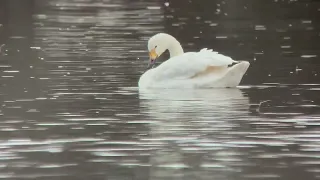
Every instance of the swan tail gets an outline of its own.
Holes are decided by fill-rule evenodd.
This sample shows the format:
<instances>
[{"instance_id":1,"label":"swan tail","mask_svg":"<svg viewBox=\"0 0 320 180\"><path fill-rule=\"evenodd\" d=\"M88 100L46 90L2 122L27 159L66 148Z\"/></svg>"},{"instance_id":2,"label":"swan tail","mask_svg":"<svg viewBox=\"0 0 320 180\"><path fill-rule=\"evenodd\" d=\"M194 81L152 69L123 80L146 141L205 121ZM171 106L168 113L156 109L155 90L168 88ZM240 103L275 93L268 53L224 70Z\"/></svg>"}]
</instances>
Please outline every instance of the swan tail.
<instances>
[{"instance_id":1,"label":"swan tail","mask_svg":"<svg viewBox=\"0 0 320 180\"><path fill-rule=\"evenodd\" d=\"M242 79L250 65L250 63L246 61L242 61L238 63L231 67L229 67L227 73L221 79L222 82L224 82L225 87L235 87L239 85Z\"/></svg>"},{"instance_id":2,"label":"swan tail","mask_svg":"<svg viewBox=\"0 0 320 180\"><path fill-rule=\"evenodd\" d=\"M250 63L246 61L242 61L238 63L231 67L228 67L225 73L219 78L214 77L212 80L206 83L205 83L207 87L212 87L229 88L233 88L239 85L243 77L250 65Z\"/></svg>"}]
</instances>

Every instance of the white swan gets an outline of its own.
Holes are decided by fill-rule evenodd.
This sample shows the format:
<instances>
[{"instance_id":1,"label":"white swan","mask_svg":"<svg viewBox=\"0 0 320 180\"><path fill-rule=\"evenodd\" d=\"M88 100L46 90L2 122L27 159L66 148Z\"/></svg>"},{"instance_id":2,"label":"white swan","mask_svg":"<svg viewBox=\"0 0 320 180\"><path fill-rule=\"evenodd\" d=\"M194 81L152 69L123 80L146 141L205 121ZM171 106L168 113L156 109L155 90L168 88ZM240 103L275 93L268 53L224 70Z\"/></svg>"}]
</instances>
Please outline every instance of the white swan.
<instances>
[{"instance_id":1,"label":"white swan","mask_svg":"<svg viewBox=\"0 0 320 180\"><path fill-rule=\"evenodd\" d=\"M152 68L148 70L140 77L138 85L139 85L139 89L152 88L212 88L221 87L219 88L233 87L237 86L250 65L250 63L242 60L241 62L233 60L229 57L207 49L203 49L198 52L190 52L184 53L184 52L179 42L171 35L163 33L158 33L149 39L148 46L150 60L148 68L153 67L158 57L164 52L168 50L170 54L170 59L164 62L156 68ZM227 66L234 64L235 62L236 64L230 67Z\"/></svg>"}]
</instances>

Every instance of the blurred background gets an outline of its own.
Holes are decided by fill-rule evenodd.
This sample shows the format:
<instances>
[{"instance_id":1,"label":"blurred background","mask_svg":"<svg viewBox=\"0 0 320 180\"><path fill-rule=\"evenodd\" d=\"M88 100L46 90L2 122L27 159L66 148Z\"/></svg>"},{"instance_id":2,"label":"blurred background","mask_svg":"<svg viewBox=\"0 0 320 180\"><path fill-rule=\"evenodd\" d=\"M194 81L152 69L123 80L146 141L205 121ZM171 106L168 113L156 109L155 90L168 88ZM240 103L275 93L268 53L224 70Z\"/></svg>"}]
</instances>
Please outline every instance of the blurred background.
<instances>
[{"instance_id":1,"label":"blurred background","mask_svg":"<svg viewBox=\"0 0 320 180\"><path fill-rule=\"evenodd\" d=\"M320 1L314 0L133 0L0 0L0 178L9 179L188 179L320 179L320 99L319 95L320 49ZM177 90L142 93L137 90L137 83L148 63L147 41L153 35L160 32L170 33L180 41L185 51L197 51L203 48L209 48L238 60L247 60L251 64L238 89L186 91ZM164 62L170 55L165 54L160 59Z\"/></svg>"}]
</instances>

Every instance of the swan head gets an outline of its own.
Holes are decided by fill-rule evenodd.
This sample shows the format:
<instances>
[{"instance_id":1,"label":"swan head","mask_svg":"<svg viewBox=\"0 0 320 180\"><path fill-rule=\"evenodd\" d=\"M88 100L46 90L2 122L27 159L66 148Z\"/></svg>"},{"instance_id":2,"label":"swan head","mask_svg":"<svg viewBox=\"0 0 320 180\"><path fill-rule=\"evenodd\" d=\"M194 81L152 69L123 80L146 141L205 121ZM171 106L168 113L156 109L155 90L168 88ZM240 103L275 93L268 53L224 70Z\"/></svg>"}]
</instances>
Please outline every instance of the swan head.
<instances>
[{"instance_id":1,"label":"swan head","mask_svg":"<svg viewBox=\"0 0 320 180\"><path fill-rule=\"evenodd\" d=\"M154 66L157 58L163 54L168 48L170 52L170 48L173 43L178 42L174 37L168 34L164 33L158 33L150 38L148 42L148 48L150 60L148 67L149 68Z\"/></svg>"}]
</instances>

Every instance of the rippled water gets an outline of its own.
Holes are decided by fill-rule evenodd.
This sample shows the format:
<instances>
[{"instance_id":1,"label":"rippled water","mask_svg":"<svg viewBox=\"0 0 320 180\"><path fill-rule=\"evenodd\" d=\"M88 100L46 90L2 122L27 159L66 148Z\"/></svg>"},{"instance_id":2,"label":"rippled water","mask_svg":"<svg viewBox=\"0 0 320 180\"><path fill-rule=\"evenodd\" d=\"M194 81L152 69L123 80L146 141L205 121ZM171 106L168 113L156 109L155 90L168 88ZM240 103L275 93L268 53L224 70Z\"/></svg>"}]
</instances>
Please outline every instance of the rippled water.
<instances>
[{"instance_id":1,"label":"rippled water","mask_svg":"<svg viewBox=\"0 0 320 180\"><path fill-rule=\"evenodd\" d=\"M0 110L0 179L181 179L297 179L320 179L320 173L320 87L318 75L320 70L319 55L319 32L320 4L317 0L301 1L205 0L201 1L111 0L74 0L26 1L7 0L0 2L0 47L0 99L2 103ZM176 36L186 50L198 50L204 47L212 48L235 59L251 61L251 66L238 89L176 90L153 90L138 92L137 81L146 68L148 56L146 43L149 37L158 32L166 32ZM168 53L160 59L167 59Z\"/></svg>"}]
</instances>

